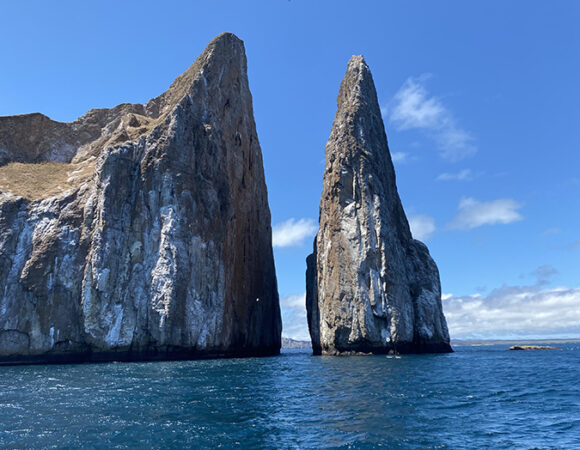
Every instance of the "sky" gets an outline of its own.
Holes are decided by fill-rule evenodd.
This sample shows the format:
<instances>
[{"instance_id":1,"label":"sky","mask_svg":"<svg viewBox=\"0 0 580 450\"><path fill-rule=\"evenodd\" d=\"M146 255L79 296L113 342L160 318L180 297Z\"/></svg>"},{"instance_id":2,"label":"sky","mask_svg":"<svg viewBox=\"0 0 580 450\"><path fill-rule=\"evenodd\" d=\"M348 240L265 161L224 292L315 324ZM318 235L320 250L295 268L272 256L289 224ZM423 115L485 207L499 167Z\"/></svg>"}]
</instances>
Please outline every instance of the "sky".
<instances>
[{"instance_id":1,"label":"sky","mask_svg":"<svg viewBox=\"0 0 580 450\"><path fill-rule=\"evenodd\" d=\"M200 2L27 1L3 3L0 16L0 115L42 112L57 121L72 121L94 107L112 107L122 102L142 103L166 90L176 76L185 71L214 36L229 30L245 41L257 129L262 149L272 220L275 257L285 337L308 339L304 307L305 265L317 227L325 148L336 109L336 96L350 55L363 54L372 71L396 171L398 188L414 236L427 244L441 274L444 308L452 339L580 337L580 26L580 2L499 1L322 1L274 0L234 2L217 0Z\"/></svg>"}]
</instances>

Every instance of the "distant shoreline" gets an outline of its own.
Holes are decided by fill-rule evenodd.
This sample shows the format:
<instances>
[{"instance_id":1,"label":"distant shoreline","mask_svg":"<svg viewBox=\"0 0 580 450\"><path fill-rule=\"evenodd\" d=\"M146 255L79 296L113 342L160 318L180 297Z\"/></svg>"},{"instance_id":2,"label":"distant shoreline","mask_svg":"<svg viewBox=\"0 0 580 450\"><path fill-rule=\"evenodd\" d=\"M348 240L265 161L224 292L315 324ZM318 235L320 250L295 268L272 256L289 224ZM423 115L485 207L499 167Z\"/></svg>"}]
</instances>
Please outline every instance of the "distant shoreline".
<instances>
[{"instance_id":1,"label":"distant shoreline","mask_svg":"<svg viewBox=\"0 0 580 450\"><path fill-rule=\"evenodd\" d=\"M503 340L499 339L463 340L459 339L455 340L451 340L451 347L477 346L508 345L508 346L517 345L524 345L528 344L532 345L545 344L559 344L580 343L580 338L570 338L568 339L525 339ZM282 349L295 349L299 348L306 349L310 349L311 345L310 341L296 340L282 336Z\"/></svg>"},{"instance_id":2,"label":"distant shoreline","mask_svg":"<svg viewBox=\"0 0 580 450\"><path fill-rule=\"evenodd\" d=\"M580 343L580 338L576 338L574 339L527 339L505 340L494 339L486 340L451 340L451 346L480 346L503 345L511 345L534 344L557 344Z\"/></svg>"}]
</instances>

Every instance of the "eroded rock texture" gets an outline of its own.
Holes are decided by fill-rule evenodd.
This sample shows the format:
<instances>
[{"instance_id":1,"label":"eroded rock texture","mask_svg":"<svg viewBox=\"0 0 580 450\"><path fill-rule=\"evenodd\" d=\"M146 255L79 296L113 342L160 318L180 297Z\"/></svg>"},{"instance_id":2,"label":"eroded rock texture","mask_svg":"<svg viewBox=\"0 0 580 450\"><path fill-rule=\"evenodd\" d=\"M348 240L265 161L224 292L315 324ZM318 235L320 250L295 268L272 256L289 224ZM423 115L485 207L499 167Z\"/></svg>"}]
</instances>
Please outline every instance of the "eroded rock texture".
<instances>
[{"instance_id":1,"label":"eroded rock texture","mask_svg":"<svg viewBox=\"0 0 580 450\"><path fill-rule=\"evenodd\" d=\"M447 326L442 310L439 272L426 246L413 238L397 191L395 176L373 81L369 68L361 56L353 56L350 62L337 99L338 108L329 140L326 146L326 161L320 210L320 227L314 243L314 253L307 258L307 312L314 353L331 355L366 352L378 353L441 352L451 351Z\"/></svg>"},{"instance_id":2,"label":"eroded rock texture","mask_svg":"<svg viewBox=\"0 0 580 450\"><path fill-rule=\"evenodd\" d=\"M260 148L256 132L243 43L232 34L222 34L212 41L193 65L173 83L168 91L144 105L123 104L111 109L93 110L73 123L57 123L39 114L0 118L0 257L0 362L132 359L157 359L278 354L281 340L281 321L271 241L270 217Z\"/></svg>"}]
</instances>

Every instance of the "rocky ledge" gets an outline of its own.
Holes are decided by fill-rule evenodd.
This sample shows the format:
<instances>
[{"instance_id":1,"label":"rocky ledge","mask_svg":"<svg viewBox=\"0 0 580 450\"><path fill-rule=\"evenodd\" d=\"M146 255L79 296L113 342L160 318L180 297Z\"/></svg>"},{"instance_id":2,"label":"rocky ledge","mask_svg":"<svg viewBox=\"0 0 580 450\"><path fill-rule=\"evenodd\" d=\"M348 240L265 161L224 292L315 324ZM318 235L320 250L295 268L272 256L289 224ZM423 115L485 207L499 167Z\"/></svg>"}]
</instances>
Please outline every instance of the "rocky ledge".
<instances>
[{"instance_id":1,"label":"rocky ledge","mask_svg":"<svg viewBox=\"0 0 580 450\"><path fill-rule=\"evenodd\" d=\"M326 162L320 206L320 226L314 244L314 253L308 257L306 278L307 290L306 301L309 327L314 354L338 355L342 354L450 352L449 335L442 309L440 281L437 267L424 244L412 238L408 223L397 191L395 175L371 72L361 56L352 56L338 94L338 107L329 140L326 146Z\"/></svg>"},{"instance_id":2,"label":"rocky ledge","mask_svg":"<svg viewBox=\"0 0 580 450\"><path fill-rule=\"evenodd\" d=\"M123 104L111 109L93 110L72 123L58 123L41 114L0 117L0 363L162 359L279 354L281 342L281 320L272 250L270 217L261 153L256 132L243 42L227 32L214 39L194 63L166 92L144 104Z\"/></svg>"}]
</instances>

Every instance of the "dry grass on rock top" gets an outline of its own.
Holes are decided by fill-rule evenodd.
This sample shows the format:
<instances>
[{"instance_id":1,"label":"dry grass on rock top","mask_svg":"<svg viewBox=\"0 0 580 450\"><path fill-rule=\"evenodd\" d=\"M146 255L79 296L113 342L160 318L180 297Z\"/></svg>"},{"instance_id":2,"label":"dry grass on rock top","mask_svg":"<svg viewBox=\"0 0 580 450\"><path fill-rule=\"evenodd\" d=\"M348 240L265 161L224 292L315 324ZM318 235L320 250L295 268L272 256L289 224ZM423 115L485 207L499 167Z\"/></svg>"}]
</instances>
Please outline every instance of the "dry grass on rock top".
<instances>
[{"instance_id":1,"label":"dry grass on rock top","mask_svg":"<svg viewBox=\"0 0 580 450\"><path fill-rule=\"evenodd\" d=\"M74 164L54 162L43 162L41 163L11 163L0 167L0 191L15 194L32 201L51 197L78 186L88 179L94 173L94 162L85 162L81 164Z\"/></svg>"}]
</instances>

